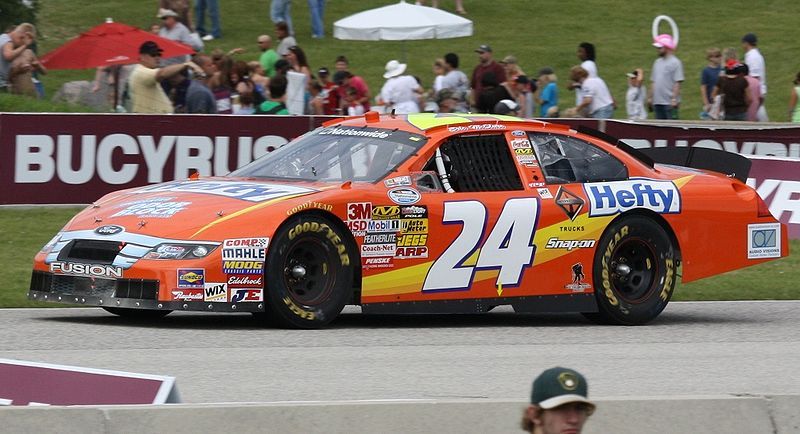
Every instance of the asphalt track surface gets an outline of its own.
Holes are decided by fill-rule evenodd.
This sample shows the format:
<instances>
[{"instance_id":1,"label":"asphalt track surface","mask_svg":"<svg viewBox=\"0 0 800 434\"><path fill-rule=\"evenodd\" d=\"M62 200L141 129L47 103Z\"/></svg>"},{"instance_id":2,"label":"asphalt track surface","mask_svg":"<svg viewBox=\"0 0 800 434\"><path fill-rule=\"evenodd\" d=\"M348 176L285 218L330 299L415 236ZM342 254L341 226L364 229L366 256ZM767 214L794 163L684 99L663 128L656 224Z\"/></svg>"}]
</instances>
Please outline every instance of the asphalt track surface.
<instances>
[{"instance_id":1,"label":"asphalt track surface","mask_svg":"<svg viewBox=\"0 0 800 434\"><path fill-rule=\"evenodd\" d=\"M588 376L591 396L609 398L640 396L790 394L800 391L800 301L766 302L672 302L654 323L640 327L595 326L578 315L516 315L505 309L482 315L460 316L363 316L357 308L349 308L329 329L313 331L265 329L249 314L174 313L159 321L137 322L117 318L99 309L0 309L0 358L14 359L173 376L185 403L375 400L490 399L528 399L532 377L542 369L556 365L572 367Z\"/></svg>"}]
</instances>

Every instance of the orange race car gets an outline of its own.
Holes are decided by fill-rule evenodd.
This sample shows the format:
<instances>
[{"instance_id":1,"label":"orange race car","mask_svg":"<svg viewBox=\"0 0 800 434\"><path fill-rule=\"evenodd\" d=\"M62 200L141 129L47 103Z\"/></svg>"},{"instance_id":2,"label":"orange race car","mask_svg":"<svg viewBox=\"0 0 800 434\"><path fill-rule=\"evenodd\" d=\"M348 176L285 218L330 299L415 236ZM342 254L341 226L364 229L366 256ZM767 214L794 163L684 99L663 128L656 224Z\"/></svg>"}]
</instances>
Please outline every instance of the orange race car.
<instances>
[{"instance_id":1,"label":"orange race car","mask_svg":"<svg viewBox=\"0 0 800 434\"><path fill-rule=\"evenodd\" d=\"M575 130L563 125L493 115L382 115L372 112L364 116L330 122L225 177L194 178L121 191L107 195L78 214L35 256L29 299L99 306L121 316L160 317L174 310L257 313L270 322L285 327L318 328L334 320L346 304L360 305L364 313L478 313L509 304L518 312L581 312L598 322L633 325L651 321L667 306L679 276L687 282L788 255L787 233L753 189L744 184L750 161L732 153L694 148L659 150L647 155L599 132Z\"/></svg>"}]
</instances>

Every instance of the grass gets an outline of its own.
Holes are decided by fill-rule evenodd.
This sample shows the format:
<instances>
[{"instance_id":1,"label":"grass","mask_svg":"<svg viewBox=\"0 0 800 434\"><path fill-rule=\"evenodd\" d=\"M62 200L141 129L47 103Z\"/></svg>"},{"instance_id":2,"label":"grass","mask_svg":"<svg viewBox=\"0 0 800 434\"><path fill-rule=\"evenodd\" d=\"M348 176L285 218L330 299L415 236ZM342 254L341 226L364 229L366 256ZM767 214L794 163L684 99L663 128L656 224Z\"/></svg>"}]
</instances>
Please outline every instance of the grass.
<instances>
[{"instance_id":1,"label":"grass","mask_svg":"<svg viewBox=\"0 0 800 434\"><path fill-rule=\"evenodd\" d=\"M26 299L26 291L29 286L33 257L72 216L78 212L80 208L64 207L65 208L7 209L0 209L0 228L2 232L0 254L0 263L5 264L0 270L0 307L53 306L57 305L31 302ZM800 240L795 240L790 243L791 256L783 259L731 272L692 283L679 286L674 295L674 300L736 300L759 299L800 299L800 288L794 283L800 280Z\"/></svg>"},{"instance_id":2,"label":"grass","mask_svg":"<svg viewBox=\"0 0 800 434\"><path fill-rule=\"evenodd\" d=\"M399 42L357 42L336 40L331 37L334 21L365 9L391 4L398 0L328 1L325 17L327 38L312 40L306 1L293 2L292 14L298 43L306 52L313 70L322 66L332 67L336 55L343 54L350 58L352 72L365 77L374 95L381 89L384 64L392 58L408 61L408 72L417 75L428 88L433 80L431 68L434 59L452 51L461 57L463 70L469 74L477 61L474 49L485 42L491 45L497 58L514 53L526 73L533 74L544 66L552 66L560 77L562 108L573 99L573 94L564 89L568 68L579 62L574 53L579 42L588 41L597 45L599 73L606 80L620 106L614 115L623 118L626 86L625 73L637 67L650 70L656 51L651 45L651 25L654 17L663 13L670 16L680 25L679 58L683 61L686 77L681 115L683 119L696 119L700 110L699 75L705 63L705 49L712 46L740 48L740 38L746 32L755 32L759 37L761 50L767 61L769 93L766 103L772 121L785 121L791 82L797 71L797 65L787 54L795 50L796 16L785 11L795 10L795 4L788 0L772 0L755 7L750 3L734 0L727 2L724 14L720 12L719 3L682 0L623 4L612 0L563 1L541 0L464 1L474 26L474 35L468 38ZM40 53L46 53L80 32L100 23L107 17L145 29L157 21L155 3L112 0L101 2L80 2L76 0L42 0L39 18ZM274 34L269 17L269 2L254 2L247 0L226 0L220 3L224 38L208 43L206 49L244 47L249 51L240 56L245 60L257 59L256 37L263 33ZM68 80L92 80L93 70L52 72L43 79L49 96ZM442 6L452 11L453 2L443 1Z\"/></svg>"}]
</instances>

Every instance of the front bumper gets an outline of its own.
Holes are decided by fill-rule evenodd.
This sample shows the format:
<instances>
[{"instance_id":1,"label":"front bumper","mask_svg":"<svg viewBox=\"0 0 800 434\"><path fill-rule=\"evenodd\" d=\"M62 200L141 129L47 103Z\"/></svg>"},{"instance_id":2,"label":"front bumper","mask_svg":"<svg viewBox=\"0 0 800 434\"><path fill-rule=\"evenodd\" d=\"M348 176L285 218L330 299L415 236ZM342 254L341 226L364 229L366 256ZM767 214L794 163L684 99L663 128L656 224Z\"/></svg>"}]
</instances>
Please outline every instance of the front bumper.
<instances>
[{"instance_id":1,"label":"front bumper","mask_svg":"<svg viewBox=\"0 0 800 434\"><path fill-rule=\"evenodd\" d=\"M159 281L139 279L104 279L56 274L37 270L32 273L31 285L28 295L28 300L102 307L114 307L149 310L171 310L233 312L264 312L263 302L243 302L239 303L195 301L158 301Z\"/></svg>"}]
</instances>

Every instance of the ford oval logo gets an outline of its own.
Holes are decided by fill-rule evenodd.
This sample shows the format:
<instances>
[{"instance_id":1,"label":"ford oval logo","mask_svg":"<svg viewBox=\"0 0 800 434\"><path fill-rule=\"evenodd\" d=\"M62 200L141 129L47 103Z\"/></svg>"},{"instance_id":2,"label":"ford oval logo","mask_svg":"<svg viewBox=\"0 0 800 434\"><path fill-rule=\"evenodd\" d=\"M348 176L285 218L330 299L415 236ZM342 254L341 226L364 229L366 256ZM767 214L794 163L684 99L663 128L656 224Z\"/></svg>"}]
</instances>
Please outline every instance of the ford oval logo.
<instances>
[{"instance_id":1,"label":"ford oval logo","mask_svg":"<svg viewBox=\"0 0 800 434\"><path fill-rule=\"evenodd\" d=\"M118 234L124 231L123 227L115 225L105 225L94 229L96 234L105 236Z\"/></svg>"}]
</instances>

